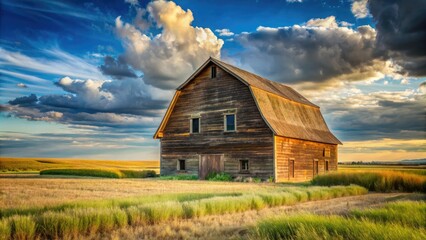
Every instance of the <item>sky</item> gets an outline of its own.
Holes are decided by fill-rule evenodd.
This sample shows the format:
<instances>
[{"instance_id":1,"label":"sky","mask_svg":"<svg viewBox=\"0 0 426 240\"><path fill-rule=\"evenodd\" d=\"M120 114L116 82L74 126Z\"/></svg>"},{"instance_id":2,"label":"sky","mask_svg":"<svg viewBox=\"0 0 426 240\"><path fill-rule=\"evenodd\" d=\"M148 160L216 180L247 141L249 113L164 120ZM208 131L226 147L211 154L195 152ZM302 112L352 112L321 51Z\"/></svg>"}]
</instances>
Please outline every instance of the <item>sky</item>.
<instances>
[{"instance_id":1,"label":"sky","mask_svg":"<svg viewBox=\"0 0 426 240\"><path fill-rule=\"evenodd\" d=\"M426 158L426 0L346 0L332 1L308 0L170 1L121 0L117 1L50 1L2 0L0 10L0 155L14 157L39 157L128 160L159 160L160 142L152 138L177 87L211 56L275 81L289 85L320 107L330 129L344 143L339 149L339 161L391 161Z\"/></svg>"}]
</instances>

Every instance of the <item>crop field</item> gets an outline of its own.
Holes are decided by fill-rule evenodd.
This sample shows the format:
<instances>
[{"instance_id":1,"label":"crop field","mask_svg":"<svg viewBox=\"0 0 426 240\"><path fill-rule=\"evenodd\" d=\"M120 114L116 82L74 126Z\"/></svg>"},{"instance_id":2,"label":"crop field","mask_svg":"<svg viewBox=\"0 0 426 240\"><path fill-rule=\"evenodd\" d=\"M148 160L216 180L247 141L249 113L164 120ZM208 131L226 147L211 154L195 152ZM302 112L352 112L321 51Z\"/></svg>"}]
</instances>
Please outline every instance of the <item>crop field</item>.
<instances>
[{"instance_id":1,"label":"crop field","mask_svg":"<svg viewBox=\"0 0 426 240\"><path fill-rule=\"evenodd\" d=\"M132 170L136 171L147 170L153 170L159 173L159 161L133 161L91 160L68 159L52 158L16 158L0 157L0 173L36 173L46 169L92 169L103 170L101 169L110 170Z\"/></svg>"},{"instance_id":2,"label":"crop field","mask_svg":"<svg viewBox=\"0 0 426 240\"><path fill-rule=\"evenodd\" d=\"M426 165L339 165L338 167L338 171L341 172L369 172L386 171L401 172L414 174L421 175L426 175Z\"/></svg>"}]
</instances>

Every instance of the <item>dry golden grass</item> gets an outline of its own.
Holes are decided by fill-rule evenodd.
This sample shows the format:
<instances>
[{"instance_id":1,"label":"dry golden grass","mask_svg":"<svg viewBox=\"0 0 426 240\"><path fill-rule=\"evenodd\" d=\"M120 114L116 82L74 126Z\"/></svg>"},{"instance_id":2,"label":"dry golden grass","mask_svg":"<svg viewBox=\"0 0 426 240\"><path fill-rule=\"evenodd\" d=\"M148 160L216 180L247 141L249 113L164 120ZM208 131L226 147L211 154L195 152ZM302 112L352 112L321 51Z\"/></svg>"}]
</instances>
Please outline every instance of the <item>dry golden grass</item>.
<instances>
[{"instance_id":1,"label":"dry golden grass","mask_svg":"<svg viewBox=\"0 0 426 240\"><path fill-rule=\"evenodd\" d=\"M44 169L61 168L89 168L100 169L104 168L109 169L132 170L142 170L146 169L159 171L159 161L132 161L110 160L90 160L72 159L50 158L22 158L0 157L0 172L37 172Z\"/></svg>"},{"instance_id":2,"label":"dry golden grass","mask_svg":"<svg viewBox=\"0 0 426 240\"><path fill-rule=\"evenodd\" d=\"M14 208L37 207L49 206L53 204L59 204L82 200L93 200L109 198L120 198L138 196L144 196L168 193L189 193L193 192L200 193L248 192L268 189L272 190L279 186L271 184L260 184L224 182L194 181L147 180L141 179L123 179L83 178L73 178L43 177L36 175L18 175L15 179L9 174L4 175L0 175L0 208Z\"/></svg>"}]
</instances>

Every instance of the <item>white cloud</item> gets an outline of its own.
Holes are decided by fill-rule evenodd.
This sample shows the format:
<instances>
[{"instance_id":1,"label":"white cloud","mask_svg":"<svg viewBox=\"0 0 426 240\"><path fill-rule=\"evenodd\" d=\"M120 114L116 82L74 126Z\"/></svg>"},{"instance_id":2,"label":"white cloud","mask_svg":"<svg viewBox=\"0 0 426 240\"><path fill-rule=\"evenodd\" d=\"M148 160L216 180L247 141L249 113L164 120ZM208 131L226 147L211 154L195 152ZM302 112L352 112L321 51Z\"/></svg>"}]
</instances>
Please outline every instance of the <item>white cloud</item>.
<instances>
[{"instance_id":1,"label":"white cloud","mask_svg":"<svg viewBox=\"0 0 426 240\"><path fill-rule=\"evenodd\" d=\"M309 20L306 24L306 26L311 27L316 27L333 28L338 28L338 25L336 21L335 16L330 16L328 17L323 19L319 18Z\"/></svg>"},{"instance_id":2,"label":"white cloud","mask_svg":"<svg viewBox=\"0 0 426 240\"><path fill-rule=\"evenodd\" d=\"M229 37L234 35L234 33L229 30L231 29L216 29L215 32L219 33L220 37L221 36Z\"/></svg>"},{"instance_id":3,"label":"white cloud","mask_svg":"<svg viewBox=\"0 0 426 240\"><path fill-rule=\"evenodd\" d=\"M351 7L351 10L355 17L358 18L365 18L369 16L370 16L369 11L367 6L368 4L368 0L353 0Z\"/></svg>"},{"instance_id":4,"label":"white cloud","mask_svg":"<svg viewBox=\"0 0 426 240\"><path fill-rule=\"evenodd\" d=\"M39 73L57 74L62 76L66 75L74 77L85 78L100 79L104 78L97 67L78 57L56 48L50 49L42 49L41 52L46 56L43 58L38 58L32 57L16 52L12 52L2 48L0 48L0 66L9 66ZM33 76L25 76L23 74L10 71L2 70L3 73L35 82L40 82L47 81Z\"/></svg>"},{"instance_id":5,"label":"white cloud","mask_svg":"<svg viewBox=\"0 0 426 240\"><path fill-rule=\"evenodd\" d=\"M291 3L301 3L304 1L302 0L286 0L286 2Z\"/></svg>"},{"instance_id":6,"label":"white cloud","mask_svg":"<svg viewBox=\"0 0 426 240\"><path fill-rule=\"evenodd\" d=\"M28 88L28 86L26 84L22 83L18 83L17 86L21 88Z\"/></svg>"},{"instance_id":7,"label":"white cloud","mask_svg":"<svg viewBox=\"0 0 426 240\"><path fill-rule=\"evenodd\" d=\"M209 28L193 27L191 24L194 19L191 10L184 11L181 7L172 2L160 1L149 2L147 9L147 13L157 28L161 29L161 33L152 37L145 34L140 31L133 25L128 23L124 23L119 16L115 21L117 33L122 40L125 50L126 48L125 58L132 67L144 73L144 80L147 84L166 89L174 88L184 81L198 67L211 56L216 57L220 57L220 51L223 44L223 40L217 38Z\"/></svg>"}]
</instances>

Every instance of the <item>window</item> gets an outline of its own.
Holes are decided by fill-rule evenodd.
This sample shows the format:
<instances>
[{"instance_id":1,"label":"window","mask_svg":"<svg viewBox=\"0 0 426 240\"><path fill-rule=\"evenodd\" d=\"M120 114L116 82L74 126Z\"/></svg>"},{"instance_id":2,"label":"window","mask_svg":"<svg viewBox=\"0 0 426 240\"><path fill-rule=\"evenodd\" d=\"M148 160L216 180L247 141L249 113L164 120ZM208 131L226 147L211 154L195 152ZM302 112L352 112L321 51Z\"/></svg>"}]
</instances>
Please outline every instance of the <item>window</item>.
<instances>
[{"instance_id":1,"label":"window","mask_svg":"<svg viewBox=\"0 0 426 240\"><path fill-rule=\"evenodd\" d=\"M318 175L319 171L319 167L318 160L315 159L313 162L313 174L314 176Z\"/></svg>"},{"instance_id":2,"label":"window","mask_svg":"<svg viewBox=\"0 0 426 240\"><path fill-rule=\"evenodd\" d=\"M226 114L225 117L225 131L236 131L236 119L235 114Z\"/></svg>"},{"instance_id":3,"label":"window","mask_svg":"<svg viewBox=\"0 0 426 240\"><path fill-rule=\"evenodd\" d=\"M191 125L190 128L190 133L199 133L200 131L200 118L191 118L190 125Z\"/></svg>"},{"instance_id":4,"label":"window","mask_svg":"<svg viewBox=\"0 0 426 240\"><path fill-rule=\"evenodd\" d=\"M249 160L240 160L240 170L241 172L245 172L249 171Z\"/></svg>"},{"instance_id":5,"label":"window","mask_svg":"<svg viewBox=\"0 0 426 240\"><path fill-rule=\"evenodd\" d=\"M211 68L211 76L212 80L214 78L216 78L216 72L217 74L216 69L216 68L217 67L213 66Z\"/></svg>"},{"instance_id":6,"label":"window","mask_svg":"<svg viewBox=\"0 0 426 240\"><path fill-rule=\"evenodd\" d=\"M325 171L328 172L329 170L329 161L327 161L329 160L325 161Z\"/></svg>"},{"instance_id":7,"label":"window","mask_svg":"<svg viewBox=\"0 0 426 240\"><path fill-rule=\"evenodd\" d=\"M186 169L186 160L180 159L179 158L178 163L177 170L181 171L185 171Z\"/></svg>"},{"instance_id":8,"label":"window","mask_svg":"<svg viewBox=\"0 0 426 240\"><path fill-rule=\"evenodd\" d=\"M330 149L328 148L324 148L323 152L323 156L326 157L330 157L331 153L330 154Z\"/></svg>"}]
</instances>

